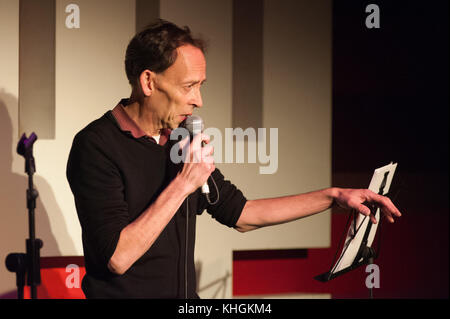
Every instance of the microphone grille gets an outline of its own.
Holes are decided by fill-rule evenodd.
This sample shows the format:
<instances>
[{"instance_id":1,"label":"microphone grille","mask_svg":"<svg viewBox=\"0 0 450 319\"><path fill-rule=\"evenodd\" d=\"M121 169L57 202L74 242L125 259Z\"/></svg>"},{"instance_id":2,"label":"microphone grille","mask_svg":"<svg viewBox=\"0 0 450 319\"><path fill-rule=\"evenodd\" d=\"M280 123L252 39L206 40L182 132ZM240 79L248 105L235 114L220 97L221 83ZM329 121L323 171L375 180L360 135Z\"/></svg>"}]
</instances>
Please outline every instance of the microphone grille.
<instances>
[{"instance_id":1,"label":"microphone grille","mask_svg":"<svg viewBox=\"0 0 450 319\"><path fill-rule=\"evenodd\" d=\"M185 121L184 126L190 133L194 135L199 133L203 132L204 128L204 126L203 121L201 117L196 115L192 115L192 116L187 117Z\"/></svg>"}]
</instances>

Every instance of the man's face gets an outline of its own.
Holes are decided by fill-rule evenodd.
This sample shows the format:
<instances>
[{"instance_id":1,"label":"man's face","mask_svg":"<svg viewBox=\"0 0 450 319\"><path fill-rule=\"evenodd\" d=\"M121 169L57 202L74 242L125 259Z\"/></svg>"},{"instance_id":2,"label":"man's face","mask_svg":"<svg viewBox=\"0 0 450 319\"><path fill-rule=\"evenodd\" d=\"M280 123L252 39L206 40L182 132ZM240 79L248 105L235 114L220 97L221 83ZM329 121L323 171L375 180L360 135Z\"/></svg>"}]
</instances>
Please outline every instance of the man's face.
<instances>
[{"instance_id":1,"label":"man's face","mask_svg":"<svg viewBox=\"0 0 450 319\"><path fill-rule=\"evenodd\" d=\"M155 75L154 84L154 89L149 100L159 125L165 128L175 129L188 115L192 115L194 108L202 106L202 99L200 91L201 86L206 79L206 63L205 58L201 50L191 45L185 45L177 48L177 58L173 65L163 72Z\"/></svg>"}]
</instances>

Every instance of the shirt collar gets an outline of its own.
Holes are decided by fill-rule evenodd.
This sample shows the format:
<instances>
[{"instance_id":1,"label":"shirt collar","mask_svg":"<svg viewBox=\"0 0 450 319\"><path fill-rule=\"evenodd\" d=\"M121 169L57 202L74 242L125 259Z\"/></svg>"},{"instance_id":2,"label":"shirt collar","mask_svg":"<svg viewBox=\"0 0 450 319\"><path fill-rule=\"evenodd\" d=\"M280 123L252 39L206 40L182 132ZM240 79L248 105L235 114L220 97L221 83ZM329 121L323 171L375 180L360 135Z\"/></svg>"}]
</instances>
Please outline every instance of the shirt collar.
<instances>
[{"instance_id":1,"label":"shirt collar","mask_svg":"<svg viewBox=\"0 0 450 319\"><path fill-rule=\"evenodd\" d=\"M133 137L137 139L144 137L148 138L156 144L156 140L152 137L147 135L137 124L134 120L130 118L128 114L125 110L125 106L129 104L129 99L122 99L116 106L112 111L112 114L116 120L119 125L120 129L125 132L130 132ZM171 131L170 129L161 129L161 136L159 141L159 145L164 145L168 141Z\"/></svg>"}]
</instances>

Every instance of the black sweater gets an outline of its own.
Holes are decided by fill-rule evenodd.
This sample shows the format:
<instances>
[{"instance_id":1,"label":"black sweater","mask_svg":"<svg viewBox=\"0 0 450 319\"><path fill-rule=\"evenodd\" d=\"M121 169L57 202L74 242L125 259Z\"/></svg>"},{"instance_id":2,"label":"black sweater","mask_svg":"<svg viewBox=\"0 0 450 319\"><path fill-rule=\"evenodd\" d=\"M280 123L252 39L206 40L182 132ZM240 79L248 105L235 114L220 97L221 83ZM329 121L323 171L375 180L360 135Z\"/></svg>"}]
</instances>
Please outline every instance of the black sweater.
<instances>
[{"instance_id":1,"label":"black sweater","mask_svg":"<svg viewBox=\"0 0 450 319\"><path fill-rule=\"evenodd\" d=\"M86 270L86 274L82 282L82 288L87 298L185 298L185 263L187 263L187 276L188 298L198 297L195 286L194 249L196 215L202 213L205 209L219 222L230 227L234 227L244 207L246 200L241 191L223 177L219 170L215 170L212 175L219 189L219 202L214 205L209 205L200 189L188 196L188 203L184 202L157 239L146 253L140 258L122 275L113 274L108 270L107 265L115 250L122 229L135 219L148 207L152 204L181 168L181 164L173 164L169 157L170 147L176 142L170 141L163 146L156 144L147 137L135 138L128 132L122 130L109 110L105 115L91 123L75 136L67 165L67 177L74 196L77 211L82 230L82 238ZM215 201L217 194L210 182L211 200ZM187 207L190 211L187 220L186 216ZM188 232L186 237L186 225L188 219ZM186 238L188 254L186 258Z\"/></svg>"}]
</instances>

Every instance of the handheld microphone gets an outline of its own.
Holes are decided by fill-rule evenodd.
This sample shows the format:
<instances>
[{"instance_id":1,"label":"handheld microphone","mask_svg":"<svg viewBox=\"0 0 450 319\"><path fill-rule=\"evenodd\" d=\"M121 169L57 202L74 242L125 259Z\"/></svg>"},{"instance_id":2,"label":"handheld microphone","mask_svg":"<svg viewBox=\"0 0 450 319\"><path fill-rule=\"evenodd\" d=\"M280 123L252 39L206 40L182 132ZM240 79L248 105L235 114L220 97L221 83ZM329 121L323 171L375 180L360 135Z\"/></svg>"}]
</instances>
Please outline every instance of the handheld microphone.
<instances>
[{"instance_id":1,"label":"handheld microphone","mask_svg":"<svg viewBox=\"0 0 450 319\"><path fill-rule=\"evenodd\" d=\"M191 115L193 116L188 116L184 122L184 123L183 127L187 129L191 135L192 137L203 132L204 128L204 124L202 119L201 117L196 115ZM209 194L210 192L207 182L205 182L202 186L202 193L205 194ZM202 147L204 144L204 142L202 142Z\"/></svg>"}]
</instances>

